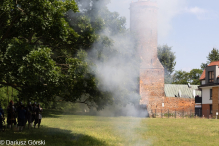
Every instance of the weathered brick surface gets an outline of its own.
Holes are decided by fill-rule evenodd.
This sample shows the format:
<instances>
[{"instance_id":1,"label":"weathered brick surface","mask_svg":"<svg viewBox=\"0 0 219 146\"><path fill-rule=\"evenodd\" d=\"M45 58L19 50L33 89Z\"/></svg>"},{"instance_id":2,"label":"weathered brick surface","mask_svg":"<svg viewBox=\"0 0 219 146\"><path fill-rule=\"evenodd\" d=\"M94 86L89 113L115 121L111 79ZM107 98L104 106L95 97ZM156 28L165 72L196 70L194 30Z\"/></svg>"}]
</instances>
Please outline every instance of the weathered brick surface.
<instances>
[{"instance_id":1,"label":"weathered brick surface","mask_svg":"<svg viewBox=\"0 0 219 146\"><path fill-rule=\"evenodd\" d=\"M146 1L137 1L139 2L135 2L131 3L130 12L131 10L131 30L136 37L138 41L138 47L137 45L139 57L141 58L140 71L140 86L141 104L147 104L148 100L148 98L152 98L157 99L156 97L162 98L164 95L164 69L157 57L157 4L156 2Z\"/></svg>"},{"instance_id":2,"label":"weathered brick surface","mask_svg":"<svg viewBox=\"0 0 219 146\"><path fill-rule=\"evenodd\" d=\"M131 32L134 34L138 41L138 46L137 46L139 58L141 59L140 70L140 91L141 99L140 104L146 104L149 112L152 109L160 109L172 111L189 110L195 110L195 100L191 99L171 97L165 97L164 90L164 69L158 59L157 54L157 10L158 10L156 2L148 1L139 1L131 3L130 10L131 23L130 26ZM162 107L162 103L164 103L164 107Z\"/></svg>"},{"instance_id":3,"label":"weathered brick surface","mask_svg":"<svg viewBox=\"0 0 219 146\"><path fill-rule=\"evenodd\" d=\"M188 98L172 97L150 97L152 98L148 98L148 102L147 105L150 113L151 108L152 109L163 110L163 112L167 112L169 109L169 112L182 111L186 112L190 112L190 111L194 112L195 108L195 99L193 98ZM164 107L162 107L162 103L164 103Z\"/></svg>"},{"instance_id":4,"label":"weathered brick surface","mask_svg":"<svg viewBox=\"0 0 219 146\"><path fill-rule=\"evenodd\" d=\"M205 118L208 118L210 114L212 116L210 112L210 104L202 104L202 116L203 114Z\"/></svg>"},{"instance_id":5,"label":"weathered brick surface","mask_svg":"<svg viewBox=\"0 0 219 146\"><path fill-rule=\"evenodd\" d=\"M218 110L219 107L218 106L219 103L218 102L219 98L218 100L219 92L219 87L212 87L212 104L213 102L212 106L212 110L214 111ZM216 117L216 112L213 112L213 117Z\"/></svg>"}]
</instances>

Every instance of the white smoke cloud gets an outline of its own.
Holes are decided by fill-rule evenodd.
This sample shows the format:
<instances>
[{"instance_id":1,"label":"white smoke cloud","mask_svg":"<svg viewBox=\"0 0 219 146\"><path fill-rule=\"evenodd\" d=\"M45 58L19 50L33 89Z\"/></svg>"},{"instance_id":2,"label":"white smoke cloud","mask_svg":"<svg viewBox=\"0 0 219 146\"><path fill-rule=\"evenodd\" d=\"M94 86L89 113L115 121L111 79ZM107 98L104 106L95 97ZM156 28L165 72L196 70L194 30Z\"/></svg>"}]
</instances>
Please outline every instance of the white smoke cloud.
<instances>
[{"instance_id":1,"label":"white smoke cloud","mask_svg":"<svg viewBox=\"0 0 219 146\"><path fill-rule=\"evenodd\" d=\"M120 99L121 103L117 105L108 106L103 110L97 112L97 115L104 116L136 116L147 117L147 111L136 108L133 104L127 104L127 100L131 99L135 100L139 98L138 89L138 82L137 78L139 77L139 73L138 68L136 65L134 57L136 53L135 48L135 41L128 39L121 35L113 36L106 32L109 32L105 30L101 33L114 41L113 46L102 51L102 56L110 57L103 62L99 60L96 51L98 51L98 46L94 45L92 50L89 53L89 59L93 61L96 66L95 71L96 72L95 76L100 80L101 84L100 89L103 91L108 91L112 93L115 100ZM135 132L135 128L141 124L141 118L137 118L132 120L129 124L129 126L126 130L128 134L122 135L127 139L134 139L132 138L139 134ZM134 145L144 145L146 144L148 145L152 142L138 138ZM114 121L114 126L115 133L123 133L120 128L121 124ZM133 91L134 88L134 92L130 93L129 95L125 95L125 98L122 97L125 92Z\"/></svg>"},{"instance_id":2,"label":"white smoke cloud","mask_svg":"<svg viewBox=\"0 0 219 146\"><path fill-rule=\"evenodd\" d=\"M99 50L103 48L98 48L98 44L94 44L93 48L89 53L88 58L89 56L89 60L92 60L95 65L95 70L96 74L95 75L99 80L101 84L101 86L99 87L102 91L106 91L111 92L116 100L118 99L121 101L120 97L122 97L124 93L126 93L130 91L135 91L130 94L126 101L122 101L122 105L123 104L127 103L129 97L134 99L132 100L138 99L139 96L137 91L138 85L139 71L138 73L137 67L138 65L134 57L136 53L135 46L135 42L129 38L125 37L122 33L122 35L114 35L112 36L107 29L106 29L99 33L103 36L106 36L112 40L113 44L113 46L104 48L102 51ZM98 51L101 52L101 55L106 57L105 61L100 60L99 57Z\"/></svg>"},{"instance_id":3,"label":"white smoke cloud","mask_svg":"<svg viewBox=\"0 0 219 146\"><path fill-rule=\"evenodd\" d=\"M103 91L112 93L115 103L120 103L121 105L125 105L128 103L139 103L140 99L138 92L138 82L139 76L138 59L136 59L136 42L129 33L130 32L117 33L114 29L118 27L118 24L113 22L107 25L102 30L98 30L98 41L92 44L92 49L88 51L87 60L95 65L90 68L93 72L94 70L95 75L98 80L99 89ZM89 15L93 16L102 17L102 19L109 19L108 12L104 13L103 8L107 1L96 1L94 7L96 8L95 11L88 11L94 13ZM71 16L72 17L79 15L83 15L88 8L89 10L92 5L91 1L84 0L77 0L79 4L80 14L76 14L72 13ZM91 22L97 21L95 17L89 17ZM111 26L115 24L117 26Z\"/></svg>"},{"instance_id":4,"label":"white smoke cloud","mask_svg":"<svg viewBox=\"0 0 219 146\"><path fill-rule=\"evenodd\" d=\"M99 89L103 91L107 91L112 93L115 102L120 101L118 105L115 104L111 106L107 106L104 110L97 112L98 115L107 116L122 116L120 115L127 116L147 116L146 110L140 110L136 108L133 104L127 104L127 101L140 103L140 97L138 92L138 88L139 80L138 82L139 74L139 66L138 62L135 58L136 54L136 44L135 40L131 38L131 36L124 34L111 34L108 27L106 28L100 32L99 35L108 37L113 42L112 46L102 48L98 43L94 43L92 49L88 53L88 60L92 61L95 67L91 67L91 70L94 70L96 78L100 81ZM123 136L127 139L131 139L138 134L135 131L136 126L140 125L141 121L140 117L135 119L126 130L128 134ZM140 138L135 145L140 145L149 144L151 141L146 141ZM121 125L115 121L115 133L121 133L120 129ZM121 5L129 2L121 1ZM100 60L100 52L102 57Z\"/></svg>"}]
</instances>

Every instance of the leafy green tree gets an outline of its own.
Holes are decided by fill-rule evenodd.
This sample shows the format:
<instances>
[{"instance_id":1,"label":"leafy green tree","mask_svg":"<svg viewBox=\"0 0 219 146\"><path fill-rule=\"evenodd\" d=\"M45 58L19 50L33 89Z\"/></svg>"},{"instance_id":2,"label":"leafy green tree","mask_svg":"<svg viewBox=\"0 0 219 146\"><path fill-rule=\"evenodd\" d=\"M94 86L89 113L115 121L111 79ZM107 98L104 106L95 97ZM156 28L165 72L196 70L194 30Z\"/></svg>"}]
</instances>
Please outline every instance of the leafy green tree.
<instances>
[{"instance_id":1,"label":"leafy green tree","mask_svg":"<svg viewBox=\"0 0 219 146\"><path fill-rule=\"evenodd\" d=\"M114 46L113 38L108 37L121 33L121 36L131 39L125 28L125 18L119 17L118 13L112 13L107 8L107 0L102 1L96 0L85 1L79 0L76 1L72 0L61 1L57 0L34 1L28 0L4 0L0 2L0 65L0 84L3 86L10 86L18 91L18 96L20 100L33 100L48 103L61 97L65 101L87 104L89 106L94 106L98 109L102 109L105 105L110 104L116 101L108 91L100 91L101 82L95 76L95 72L90 68L96 68L91 60L87 60L87 51L94 46L101 61L104 61L113 56L103 54L104 51L113 52L119 52ZM119 53L120 56L132 56L132 53ZM130 93L128 89L123 95L124 97ZM78 5L81 12L79 14ZM106 36L106 32L110 34Z\"/></svg>"},{"instance_id":2,"label":"leafy green tree","mask_svg":"<svg viewBox=\"0 0 219 146\"><path fill-rule=\"evenodd\" d=\"M207 67L210 62L206 62L208 63L202 63L201 66L200 66L203 71L206 67Z\"/></svg>"},{"instance_id":3,"label":"leafy green tree","mask_svg":"<svg viewBox=\"0 0 219 146\"><path fill-rule=\"evenodd\" d=\"M213 50L208 54L207 59L207 63L202 63L201 65L201 69L204 70L207 66L208 64L214 61L218 61L219 59L219 50L215 48L213 48Z\"/></svg>"},{"instance_id":4,"label":"leafy green tree","mask_svg":"<svg viewBox=\"0 0 219 146\"><path fill-rule=\"evenodd\" d=\"M97 86L98 82L90 71L88 71L88 62L85 61L86 52L82 51L81 49L93 44L95 37L93 30L87 19L80 18L80 22L78 19L78 29L74 30L66 20L68 16L68 11L78 12L78 10L76 2L68 0L64 1L52 0L40 1L22 0L18 1L14 0L5 0L0 2L0 25L2 29L0 31L0 67L1 71L0 76L0 84L4 86L10 86L19 91L18 96L21 100L26 99L39 101L47 103L54 100L56 96L60 96L65 100L74 102L93 103L100 104L100 100L104 100L108 103L102 92L98 91ZM86 101L82 99L82 95L86 94Z\"/></svg>"},{"instance_id":5,"label":"leafy green tree","mask_svg":"<svg viewBox=\"0 0 219 146\"><path fill-rule=\"evenodd\" d=\"M200 85L200 83L199 79L203 71L202 69L192 69L189 73L189 79L190 81L189 82L193 85Z\"/></svg>"},{"instance_id":6,"label":"leafy green tree","mask_svg":"<svg viewBox=\"0 0 219 146\"><path fill-rule=\"evenodd\" d=\"M173 84L187 84L188 83L190 79L189 78L189 73L185 71L179 70L180 71L175 71L175 73L173 75Z\"/></svg>"},{"instance_id":7,"label":"leafy green tree","mask_svg":"<svg viewBox=\"0 0 219 146\"><path fill-rule=\"evenodd\" d=\"M171 83L171 74L173 73L175 65L176 65L176 60L175 62L176 57L174 52L172 52L171 47L168 46L168 45L164 45L162 46L158 46L157 50L158 56L159 61L160 61L163 66L165 70L165 83Z\"/></svg>"},{"instance_id":8,"label":"leafy green tree","mask_svg":"<svg viewBox=\"0 0 219 146\"><path fill-rule=\"evenodd\" d=\"M190 72L182 71L183 70L177 71L173 74L173 84L185 84L190 83L192 85L200 85L199 77L200 77L203 71L200 69L192 69Z\"/></svg>"},{"instance_id":9,"label":"leafy green tree","mask_svg":"<svg viewBox=\"0 0 219 146\"><path fill-rule=\"evenodd\" d=\"M218 49L214 48L213 49L209 54L207 57L207 59L209 62L218 61L219 59L219 53Z\"/></svg>"}]
</instances>

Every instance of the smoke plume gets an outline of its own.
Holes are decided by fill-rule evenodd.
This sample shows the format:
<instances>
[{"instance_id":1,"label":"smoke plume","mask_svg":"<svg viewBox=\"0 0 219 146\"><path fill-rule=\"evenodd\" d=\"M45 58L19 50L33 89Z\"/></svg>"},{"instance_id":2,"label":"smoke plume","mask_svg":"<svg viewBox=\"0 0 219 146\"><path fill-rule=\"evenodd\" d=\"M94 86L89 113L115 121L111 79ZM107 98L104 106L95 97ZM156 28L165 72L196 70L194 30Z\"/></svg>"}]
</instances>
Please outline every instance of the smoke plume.
<instances>
[{"instance_id":1,"label":"smoke plume","mask_svg":"<svg viewBox=\"0 0 219 146\"><path fill-rule=\"evenodd\" d=\"M98 32L99 39L93 44L92 49L88 51L88 55L87 59L95 65L90 68L95 73L95 77L99 80L99 90L112 93L114 104L108 106L103 110L97 112L98 115L105 116L139 116L146 117L146 110L141 111L139 107L133 105L139 105L140 100L139 91L139 59L137 55L136 48L136 41L127 29L123 29L121 32L113 31L113 29L118 27L116 22L113 23L107 22L111 25L106 25L102 30ZM134 132L136 127L141 123L141 118L137 118L131 124L127 130L129 134L125 135L127 139L129 139L138 133ZM109 17L104 15L106 13L101 13L101 16L99 13L101 9L105 3L100 1L98 6L95 2L95 11L88 16L95 16L99 15L103 19ZM80 0L79 8L82 13L86 11L92 4L90 1ZM116 12L113 16L118 18L118 20L124 21L124 18L119 16ZM115 122L115 132L120 132L118 123ZM147 142L143 140L139 140L135 145L141 145ZM92 23L96 21L95 17L91 17L90 21Z\"/></svg>"}]
</instances>

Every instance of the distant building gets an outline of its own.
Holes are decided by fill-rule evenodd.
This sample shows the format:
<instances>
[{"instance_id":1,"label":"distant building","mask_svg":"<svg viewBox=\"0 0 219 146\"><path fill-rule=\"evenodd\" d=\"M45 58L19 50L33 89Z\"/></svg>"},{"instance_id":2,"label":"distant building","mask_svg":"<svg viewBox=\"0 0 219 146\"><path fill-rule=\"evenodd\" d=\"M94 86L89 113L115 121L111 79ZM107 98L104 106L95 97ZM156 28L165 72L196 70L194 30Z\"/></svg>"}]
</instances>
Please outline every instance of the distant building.
<instances>
[{"instance_id":1,"label":"distant building","mask_svg":"<svg viewBox=\"0 0 219 146\"><path fill-rule=\"evenodd\" d=\"M218 103L219 105L219 61L216 61L212 62L206 67L201 76L199 80L200 80L201 84L199 87L202 93L201 99L201 103L202 115L205 115L203 116L207 117L210 115L214 117L216 116L216 112L218 112L219 108Z\"/></svg>"},{"instance_id":2,"label":"distant building","mask_svg":"<svg viewBox=\"0 0 219 146\"><path fill-rule=\"evenodd\" d=\"M197 86L188 87L188 85L174 85L164 84L164 68L160 62L157 56L157 17L158 9L156 1L148 0L139 0L136 2L132 2L130 5L130 29L133 34L136 38L138 42L137 50L139 58L142 60L139 67L140 80L139 87L139 93L141 97L140 105L141 104L147 105L147 108L149 115L151 114L153 109L165 111L183 111L187 110L188 111L195 110L195 99L193 94L195 89L197 89ZM197 92L199 96L201 94Z\"/></svg>"}]
</instances>

